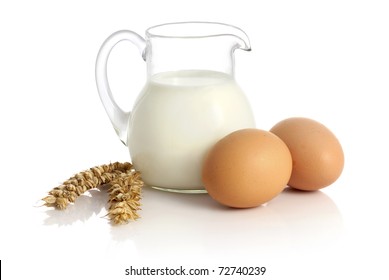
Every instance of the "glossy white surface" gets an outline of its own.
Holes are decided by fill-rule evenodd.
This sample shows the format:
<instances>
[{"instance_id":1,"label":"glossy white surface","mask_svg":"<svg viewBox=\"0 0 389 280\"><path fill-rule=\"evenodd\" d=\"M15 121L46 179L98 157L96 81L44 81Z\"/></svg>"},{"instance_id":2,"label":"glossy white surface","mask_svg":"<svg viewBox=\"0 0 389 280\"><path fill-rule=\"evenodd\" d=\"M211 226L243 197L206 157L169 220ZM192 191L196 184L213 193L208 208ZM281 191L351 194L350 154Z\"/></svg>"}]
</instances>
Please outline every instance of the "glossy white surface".
<instances>
[{"instance_id":1,"label":"glossy white surface","mask_svg":"<svg viewBox=\"0 0 389 280\"><path fill-rule=\"evenodd\" d=\"M267 266L264 279L387 279L389 275L387 268L388 236L388 161L389 153L388 112L389 72L388 4L384 1L275 1L257 2L254 7L251 1L137 1L68 1L62 2L38 1L3 1L0 5L1 42L0 47L0 112L1 130L0 255L3 279L129 279L124 270L130 266L171 267L203 267L213 269L226 265ZM94 79L94 65L99 46L108 35L119 29L132 29L139 32L152 25L167 22L193 19L219 21L237 25L247 32L253 49L251 53L236 53L237 80L247 95L254 110L258 128L268 129L278 121L291 116L310 117L328 126L338 137L344 148L346 162L343 174L335 184L319 192L309 193L286 191L262 208L234 210L219 206L206 195L171 194L145 188L142 203L141 220L114 228L105 217L107 196L104 191L91 191L63 212L35 206L48 191L78 171L104 163L129 160L128 151L117 138L99 100ZM118 98L132 104L137 94L129 96L127 92L138 93L144 82L143 63L136 50L125 44L113 51L109 68L112 90ZM214 276L189 279L248 279L252 277Z\"/></svg>"}]
</instances>

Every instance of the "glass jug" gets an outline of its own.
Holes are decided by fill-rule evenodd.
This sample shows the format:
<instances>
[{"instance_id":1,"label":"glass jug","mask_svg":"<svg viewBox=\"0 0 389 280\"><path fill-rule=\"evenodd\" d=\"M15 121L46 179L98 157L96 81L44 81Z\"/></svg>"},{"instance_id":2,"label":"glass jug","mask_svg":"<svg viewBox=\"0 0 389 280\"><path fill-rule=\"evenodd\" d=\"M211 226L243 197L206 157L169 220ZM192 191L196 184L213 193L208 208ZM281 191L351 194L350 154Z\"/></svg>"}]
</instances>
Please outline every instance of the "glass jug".
<instances>
[{"instance_id":1,"label":"glass jug","mask_svg":"<svg viewBox=\"0 0 389 280\"><path fill-rule=\"evenodd\" d=\"M250 44L247 35L239 28L225 24L209 22L183 22L163 24L146 29L145 39L132 31L124 30L113 33L102 45L98 54L96 64L96 79L98 91L102 102L116 132L123 143L128 146L134 168L141 172L145 184L158 189L180 192L205 192L201 178L202 163L209 149L219 140L235 130L255 127L254 117L247 99L234 78L234 49L250 50ZM107 75L107 62L110 52L115 45L122 40L128 40L138 48L147 65L147 76L145 85L138 96L131 112L125 112L116 103L110 90Z\"/></svg>"}]
</instances>

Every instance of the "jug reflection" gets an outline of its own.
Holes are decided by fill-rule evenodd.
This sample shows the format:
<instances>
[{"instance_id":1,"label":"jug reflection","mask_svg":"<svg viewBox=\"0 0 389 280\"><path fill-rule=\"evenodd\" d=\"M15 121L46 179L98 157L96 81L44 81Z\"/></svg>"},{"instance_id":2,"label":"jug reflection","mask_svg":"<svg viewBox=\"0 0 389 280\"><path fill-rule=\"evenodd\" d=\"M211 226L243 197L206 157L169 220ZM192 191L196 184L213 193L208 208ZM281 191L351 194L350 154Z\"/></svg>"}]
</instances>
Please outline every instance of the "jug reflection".
<instances>
[{"instance_id":1,"label":"jug reflection","mask_svg":"<svg viewBox=\"0 0 389 280\"><path fill-rule=\"evenodd\" d=\"M255 127L254 119L248 100L234 79L234 50L238 48L245 50L251 50L246 34L238 28L220 23L188 22L159 25L146 30L146 40L132 31L119 31L110 36L101 47L96 64L96 80L100 96L107 113L120 139L128 146L134 167L142 173L145 184L171 191L188 192L204 191L201 180L201 168L204 157L213 144L229 133L242 128ZM129 40L138 47L147 64L147 77L146 84L136 100L131 113L122 111L115 102L108 85L106 65L109 54L114 45L123 40Z\"/></svg>"}]
</instances>

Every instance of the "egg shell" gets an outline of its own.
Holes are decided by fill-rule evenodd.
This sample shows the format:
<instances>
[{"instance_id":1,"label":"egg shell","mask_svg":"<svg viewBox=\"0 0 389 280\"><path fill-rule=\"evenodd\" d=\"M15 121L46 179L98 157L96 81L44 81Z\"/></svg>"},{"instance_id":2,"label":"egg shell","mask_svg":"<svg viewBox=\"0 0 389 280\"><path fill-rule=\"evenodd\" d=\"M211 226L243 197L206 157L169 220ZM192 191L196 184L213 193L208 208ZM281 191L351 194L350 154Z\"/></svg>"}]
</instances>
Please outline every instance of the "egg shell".
<instances>
[{"instance_id":1,"label":"egg shell","mask_svg":"<svg viewBox=\"0 0 389 280\"><path fill-rule=\"evenodd\" d=\"M293 161L293 168L291 177L288 185L294 188L302 190L311 191L320 189L330 185L338 179L342 172L344 164L344 154L340 143L336 137L329 129L319 122L306 118L299 118L297 117L284 120L276 124L270 131L280 137L287 145L291 153Z\"/></svg>"},{"instance_id":2,"label":"egg shell","mask_svg":"<svg viewBox=\"0 0 389 280\"><path fill-rule=\"evenodd\" d=\"M258 206L269 201L282 192L290 178L292 167L292 159L289 150L283 141L275 135L267 131L256 129L243 129L234 132L228 135L216 143L212 148L205 159L202 171L202 178L205 188L213 199L224 205L236 208L248 208Z\"/></svg>"}]
</instances>

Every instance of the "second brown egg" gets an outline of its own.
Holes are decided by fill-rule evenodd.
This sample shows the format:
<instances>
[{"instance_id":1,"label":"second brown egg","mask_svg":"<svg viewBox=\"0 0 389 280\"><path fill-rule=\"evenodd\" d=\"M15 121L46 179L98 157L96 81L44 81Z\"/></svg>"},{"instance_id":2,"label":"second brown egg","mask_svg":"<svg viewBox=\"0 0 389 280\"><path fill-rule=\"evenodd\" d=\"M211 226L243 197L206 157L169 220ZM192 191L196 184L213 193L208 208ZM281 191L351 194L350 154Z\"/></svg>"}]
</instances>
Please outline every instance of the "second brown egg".
<instances>
[{"instance_id":1,"label":"second brown egg","mask_svg":"<svg viewBox=\"0 0 389 280\"><path fill-rule=\"evenodd\" d=\"M344 154L340 143L333 133L324 125L314 120L306 118L295 117L283 120L275 125L270 131L282 139L288 147L291 153L293 161L293 168L291 177L288 185L297 189L309 191L317 190L328 186L335 182L341 174L344 166Z\"/></svg>"}]
</instances>

